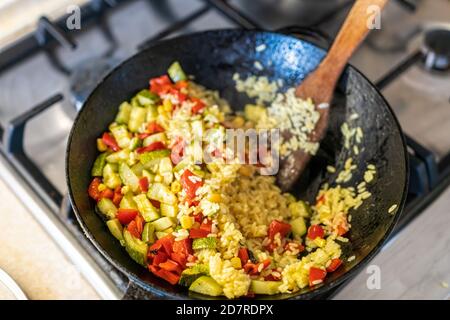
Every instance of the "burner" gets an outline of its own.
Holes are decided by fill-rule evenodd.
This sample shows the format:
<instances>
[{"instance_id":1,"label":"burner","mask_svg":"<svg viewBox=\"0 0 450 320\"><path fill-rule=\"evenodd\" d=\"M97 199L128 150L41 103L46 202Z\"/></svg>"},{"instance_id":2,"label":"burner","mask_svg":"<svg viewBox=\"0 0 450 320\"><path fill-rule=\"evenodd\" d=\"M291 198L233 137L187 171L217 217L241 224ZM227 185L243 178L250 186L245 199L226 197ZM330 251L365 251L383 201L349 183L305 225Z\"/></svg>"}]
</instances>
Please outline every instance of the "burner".
<instances>
[{"instance_id":1,"label":"burner","mask_svg":"<svg viewBox=\"0 0 450 320\"><path fill-rule=\"evenodd\" d=\"M422 50L424 54L424 58L425 68L429 70L440 71L446 71L450 70L450 25L429 29L431 30L426 31L423 41L424 41Z\"/></svg>"},{"instance_id":2,"label":"burner","mask_svg":"<svg viewBox=\"0 0 450 320\"><path fill-rule=\"evenodd\" d=\"M100 58L93 58L84 61L74 68L70 78L70 85L71 101L77 111L79 110L89 95L101 79L119 63L119 61L113 58L108 58L102 57Z\"/></svg>"}]
</instances>

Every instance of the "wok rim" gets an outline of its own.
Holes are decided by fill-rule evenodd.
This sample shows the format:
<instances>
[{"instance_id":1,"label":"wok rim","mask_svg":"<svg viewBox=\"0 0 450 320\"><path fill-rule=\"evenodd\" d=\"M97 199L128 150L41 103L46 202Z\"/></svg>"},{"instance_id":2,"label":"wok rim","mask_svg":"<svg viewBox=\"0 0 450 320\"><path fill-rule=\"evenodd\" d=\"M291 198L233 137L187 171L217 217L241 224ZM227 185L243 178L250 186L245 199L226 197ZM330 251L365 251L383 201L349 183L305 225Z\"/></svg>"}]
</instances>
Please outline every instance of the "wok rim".
<instances>
[{"instance_id":1,"label":"wok rim","mask_svg":"<svg viewBox=\"0 0 450 320\"><path fill-rule=\"evenodd\" d=\"M159 298L164 299L194 299L187 294L167 292L160 287L144 281L110 256L108 252L96 241L94 236L82 218L77 206L75 203L69 176L69 169L70 165L69 158L73 137L80 117L92 96L104 82L127 63L157 46L164 45L169 42L184 38L222 32L232 32L255 33L280 36L289 38L304 42L322 50L327 51L312 42L277 32L262 30L245 30L237 28L224 28L195 32L159 41L152 45L138 52L126 59L116 66L98 82L94 90L90 93L77 114L72 125L69 135L66 149L65 162L65 171L67 190L71 206L74 211L77 220L85 235L106 260L126 276L129 280L129 286L136 285L146 291L151 295L155 295ZM308 300L332 290L352 277L356 276L360 269L367 265L381 249L388 239L402 214L406 202L409 179L409 163L406 140L399 121L388 102L377 87L358 69L351 64L347 64L346 68L355 72L368 82L382 100L388 112L394 121L394 123L402 142L402 148L404 156L404 176L402 196L393 220L384 235L367 255L359 262L349 270L335 280L327 282L306 292L296 294L292 294L288 297L276 300ZM261 296L265 298L271 296Z\"/></svg>"}]
</instances>

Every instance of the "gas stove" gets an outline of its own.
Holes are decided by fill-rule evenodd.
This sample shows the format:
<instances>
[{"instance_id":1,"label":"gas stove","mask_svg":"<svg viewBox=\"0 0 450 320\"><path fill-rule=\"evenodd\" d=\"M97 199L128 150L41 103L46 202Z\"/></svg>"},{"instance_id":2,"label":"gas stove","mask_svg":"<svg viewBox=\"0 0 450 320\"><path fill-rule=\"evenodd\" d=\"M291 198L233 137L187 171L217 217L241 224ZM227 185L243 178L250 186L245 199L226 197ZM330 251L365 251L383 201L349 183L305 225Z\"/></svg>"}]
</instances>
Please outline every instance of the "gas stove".
<instances>
[{"instance_id":1,"label":"gas stove","mask_svg":"<svg viewBox=\"0 0 450 320\"><path fill-rule=\"evenodd\" d=\"M127 292L128 280L95 250L79 228L67 201L64 168L66 140L77 110L98 81L112 68L139 50L165 38L196 31L221 28L253 28L275 30L288 26L283 31L304 38L325 47L331 42L353 2L336 0L322 1L280 0L243 1L204 0L137 1L127 0L97 0L93 1L80 1L81 30L67 30L67 16L51 19L43 15L39 18L34 29L0 48L0 175L23 202L103 298L111 299L133 297L133 293ZM446 129L450 127L450 68L450 24L445 22L450 11L450 2L443 0L428 1L392 0L382 14L382 29L373 31L352 59L352 63L364 73L380 88L397 115L406 134L410 159L410 181L408 199L403 215L393 234L400 232L434 200L450 183L450 139L441 139ZM340 288L335 291L321 298L331 298Z\"/></svg>"}]
</instances>

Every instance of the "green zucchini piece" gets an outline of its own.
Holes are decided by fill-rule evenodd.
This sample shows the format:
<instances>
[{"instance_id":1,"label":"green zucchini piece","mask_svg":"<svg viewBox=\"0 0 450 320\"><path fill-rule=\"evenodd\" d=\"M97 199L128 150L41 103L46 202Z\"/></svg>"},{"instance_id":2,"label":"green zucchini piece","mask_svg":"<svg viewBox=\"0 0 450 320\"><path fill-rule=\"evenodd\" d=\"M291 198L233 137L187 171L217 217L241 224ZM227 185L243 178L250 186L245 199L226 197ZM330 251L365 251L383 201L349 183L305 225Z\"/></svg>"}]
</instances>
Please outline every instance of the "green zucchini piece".
<instances>
[{"instance_id":1,"label":"green zucchini piece","mask_svg":"<svg viewBox=\"0 0 450 320\"><path fill-rule=\"evenodd\" d=\"M173 226L173 220L167 217L162 217L152 222L153 226L154 226L156 231L162 231L167 229Z\"/></svg>"},{"instance_id":2,"label":"green zucchini piece","mask_svg":"<svg viewBox=\"0 0 450 320\"><path fill-rule=\"evenodd\" d=\"M131 110L132 106L127 102L123 102L119 107L119 111L114 121L120 124L128 124L130 117Z\"/></svg>"},{"instance_id":3,"label":"green zucchini piece","mask_svg":"<svg viewBox=\"0 0 450 320\"><path fill-rule=\"evenodd\" d=\"M153 183L150 187L148 193L148 197L151 199L159 201L159 202L168 204L173 205L177 202L177 198L176 197L173 193L166 185L159 183Z\"/></svg>"},{"instance_id":4,"label":"green zucchini piece","mask_svg":"<svg viewBox=\"0 0 450 320\"><path fill-rule=\"evenodd\" d=\"M170 234L169 233L169 232L160 231L156 231L155 234L158 240L159 239L160 239Z\"/></svg>"},{"instance_id":5,"label":"green zucchini piece","mask_svg":"<svg viewBox=\"0 0 450 320\"><path fill-rule=\"evenodd\" d=\"M185 269L181 274L179 282L180 285L188 287L196 280L200 277L203 276L207 276L209 273L207 267L206 270L202 270L199 268L195 268L197 265L195 267ZM205 266L203 265L198 265L199 266Z\"/></svg>"},{"instance_id":6,"label":"green zucchini piece","mask_svg":"<svg viewBox=\"0 0 450 320\"><path fill-rule=\"evenodd\" d=\"M169 66L168 71L167 70L169 76L173 82L176 82L188 79L180 64L178 61L175 61Z\"/></svg>"},{"instance_id":7,"label":"green zucchini piece","mask_svg":"<svg viewBox=\"0 0 450 320\"><path fill-rule=\"evenodd\" d=\"M103 170L105 166L106 162L106 158L107 154L106 152L102 153L96 158L96 159L93 166L91 171L91 175L95 177L99 177L103 175Z\"/></svg>"},{"instance_id":8,"label":"green zucchini piece","mask_svg":"<svg viewBox=\"0 0 450 320\"><path fill-rule=\"evenodd\" d=\"M163 142L163 143L167 142L167 138L165 133L163 132L158 132L160 133L155 133L147 137L143 140L143 146L147 146L155 142Z\"/></svg>"},{"instance_id":9,"label":"green zucchini piece","mask_svg":"<svg viewBox=\"0 0 450 320\"><path fill-rule=\"evenodd\" d=\"M163 203L161 203L160 206L160 211L162 216L164 216L172 218L176 218L176 217L178 213L178 206L176 205L171 205Z\"/></svg>"},{"instance_id":10,"label":"green zucchini piece","mask_svg":"<svg viewBox=\"0 0 450 320\"><path fill-rule=\"evenodd\" d=\"M150 222L155 220L159 218L159 214L157 210L151 203L145 194L140 194L134 197L133 198L133 199L137 205L139 211L146 222Z\"/></svg>"},{"instance_id":11,"label":"green zucchini piece","mask_svg":"<svg viewBox=\"0 0 450 320\"><path fill-rule=\"evenodd\" d=\"M106 223L108 228L112 235L122 243L123 243L124 239L123 234L123 227L119 221L117 218L109 220Z\"/></svg>"},{"instance_id":12,"label":"green zucchini piece","mask_svg":"<svg viewBox=\"0 0 450 320\"><path fill-rule=\"evenodd\" d=\"M110 154L106 157L106 161L109 163L118 163L120 162L127 161L130 155L130 150L128 149L123 149L121 150Z\"/></svg>"},{"instance_id":13,"label":"green zucchini piece","mask_svg":"<svg viewBox=\"0 0 450 320\"><path fill-rule=\"evenodd\" d=\"M146 105L147 112L147 116L146 120L147 122L151 122L156 121L156 120L158 116L158 112L157 105L148 105L147 107Z\"/></svg>"},{"instance_id":14,"label":"green zucchini piece","mask_svg":"<svg viewBox=\"0 0 450 320\"><path fill-rule=\"evenodd\" d=\"M139 101L140 105L144 106L153 105L157 104L160 100L159 96L156 94L152 92L147 89L142 89L136 96L137 100Z\"/></svg>"},{"instance_id":15,"label":"green zucchini piece","mask_svg":"<svg viewBox=\"0 0 450 320\"><path fill-rule=\"evenodd\" d=\"M141 143L141 140L137 137L133 137L130 141L128 148L132 151L133 151L139 147L140 147Z\"/></svg>"},{"instance_id":16,"label":"green zucchini piece","mask_svg":"<svg viewBox=\"0 0 450 320\"><path fill-rule=\"evenodd\" d=\"M132 259L143 266L146 267L147 255L147 249L148 247L146 243L141 240L136 238L131 235L129 231L125 230L124 229L123 235L125 243L125 246L126 250Z\"/></svg>"},{"instance_id":17,"label":"green zucchini piece","mask_svg":"<svg viewBox=\"0 0 450 320\"><path fill-rule=\"evenodd\" d=\"M273 295L279 293L279 286L283 283L280 281L269 281L255 280L251 280L250 290L254 293L256 294Z\"/></svg>"},{"instance_id":18,"label":"green zucchini piece","mask_svg":"<svg viewBox=\"0 0 450 320\"><path fill-rule=\"evenodd\" d=\"M144 226L142 234L142 241L143 241L148 244L151 244L155 242L155 230L154 226L150 223L146 223Z\"/></svg>"},{"instance_id":19,"label":"green zucchini piece","mask_svg":"<svg viewBox=\"0 0 450 320\"><path fill-rule=\"evenodd\" d=\"M103 182L108 188L113 189L114 189L122 184L120 177L115 171L114 165L108 163L104 166L103 171Z\"/></svg>"},{"instance_id":20,"label":"green zucchini piece","mask_svg":"<svg viewBox=\"0 0 450 320\"><path fill-rule=\"evenodd\" d=\"M299 200L299 201L291 203L288 208L290 211L292 215L292 217L302 217L307 218L311 216L311 210L310 206L303 201L301 200Z\"/></svg>"},{"instance_id":21,"label":"green zucchini piece","mask_svg":"<svg viewBox=\"0 0 450 320\"><path fill-rule=\"evenodd\" d=\"M120 204L120 208L127 209L138 209L137 205L133 199L133 194L130 192L123 196L121 201Z\"/></svg>"},{"instance_id":22,"label":"green zucchini piece","mask_svg":"<svg viewBox=\"0 0 450 320\"><path fill-rule=\"evenodd\" d=\"M194 239L192 245L192 249L196 250L205 249L215 249L217 245L217 239L214 237L205 237L207 238L202 238Z\"/></svg>"},{"instance_id":23,"label":"green zucchini piece","mask_svg":"<svg viewBox=\"0 0 450 320\"><path fill-rule=\"evenodd\" d=\"M299 217L290 221L292 232L296 237L301 237L306 234L307 230L306 224L303 217Z\"/></svg>"},{"instance_id":24,"label":"green zucchini piece","mask_svg":"<svg viewBox=\"0 0 450 320\"><path fill-rule=\"evenodd\" d=\"M126 163L121 163L119 169L119 174L122 181L125 185L129 186L133 192L137 192L139 189L139 179Z\"/></svg>"},{"instance_id":25,"label":"green zucchini piece","mask_svg":"<svg viewBox=\"0 0 450 320\"><path fill-rule=\"evenodd\" d=\"M114 123L113 124L109 126L109 128L112 134L120 148L124 149L129 147L131 139L131 136L127 129L126 125L118 125Z\"/></svg>"},{"instance_id":26,"label":"green zucchini piece","mask_svg":"<svg viewBox=\"0 0 450 320\"><path fill-rule=\"evenodd\" d=\"M116 218L117 210L117 209L113 202L108 198L101 198L97 204L99 210L105 217L109 219L113 219Z\"/></svg>"},{"instance_id":27,"label":"green zucchini piece","mask_svg":"<svg viewBox=\"0 0 450 320\"><path fill-rule=\"evenodd\" d=\"M217 296L221 295L223 291L221 286L212 278L207 276L202 276L198 278L190 285L189 290L195 292L211 296Z\"/></svg>"},{"instance_id":28,"label":"green zucchini piece","mask_svg":"<svg viewBox=\"0 0 450 320\"><path fill-rule=\"evenodd\" d=\"M131 110L129 124L128 122L128 127L131 132L138 132L143 123L146 121L146 115L147 111L146 108L135 106L133 106Z\"/></svg>"},{"instance_id":29,"label":"green zucchini piece","mask_svg":"<svg viewBox=\"0 0 450 320\"><path fill-rule=\"evenodd\" d=\"M161 149L163 150L157 150L149 152L146 152L140 155L139 159L141 163L145 165L149 165L154 164L155 160L159 161L163 158L168 157L170 154L170 150L166 149Z\"/></svg>"}]
</instances>

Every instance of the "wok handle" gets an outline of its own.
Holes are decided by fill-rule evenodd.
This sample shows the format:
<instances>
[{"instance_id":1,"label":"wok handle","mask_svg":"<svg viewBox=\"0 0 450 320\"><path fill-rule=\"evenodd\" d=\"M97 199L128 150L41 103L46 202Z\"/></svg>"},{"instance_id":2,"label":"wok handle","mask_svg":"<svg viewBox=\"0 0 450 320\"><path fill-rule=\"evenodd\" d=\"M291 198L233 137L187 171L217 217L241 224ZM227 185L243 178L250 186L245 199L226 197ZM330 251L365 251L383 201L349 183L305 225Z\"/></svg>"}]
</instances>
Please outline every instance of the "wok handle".
<instances>
[{"instance_id":1,"label":"wok handle","mask_svg":"<svg viewBox=\"0 0 450 320\"><path fill-rule=\"evenodd\" d=\"M276 30L276 32L281 33L287 35L293 36L302 40L309 41L318 46L326 49L330 47L332 43L332 40L329 35L317 28L313 27L293 25L291 26L287 26Z\"/></svg>"},{"instance_id":2,"label":"wok handle","mask_svg":"<svg viewBox=\"0 0 450 320\"><path fill-rule=\"evenodd\" d=\"M160 300L164 298L160 295L155 294L143 288L139 285L132 279L130 279L124 295L121 300Z\"/></svg>"}]
</instances>

